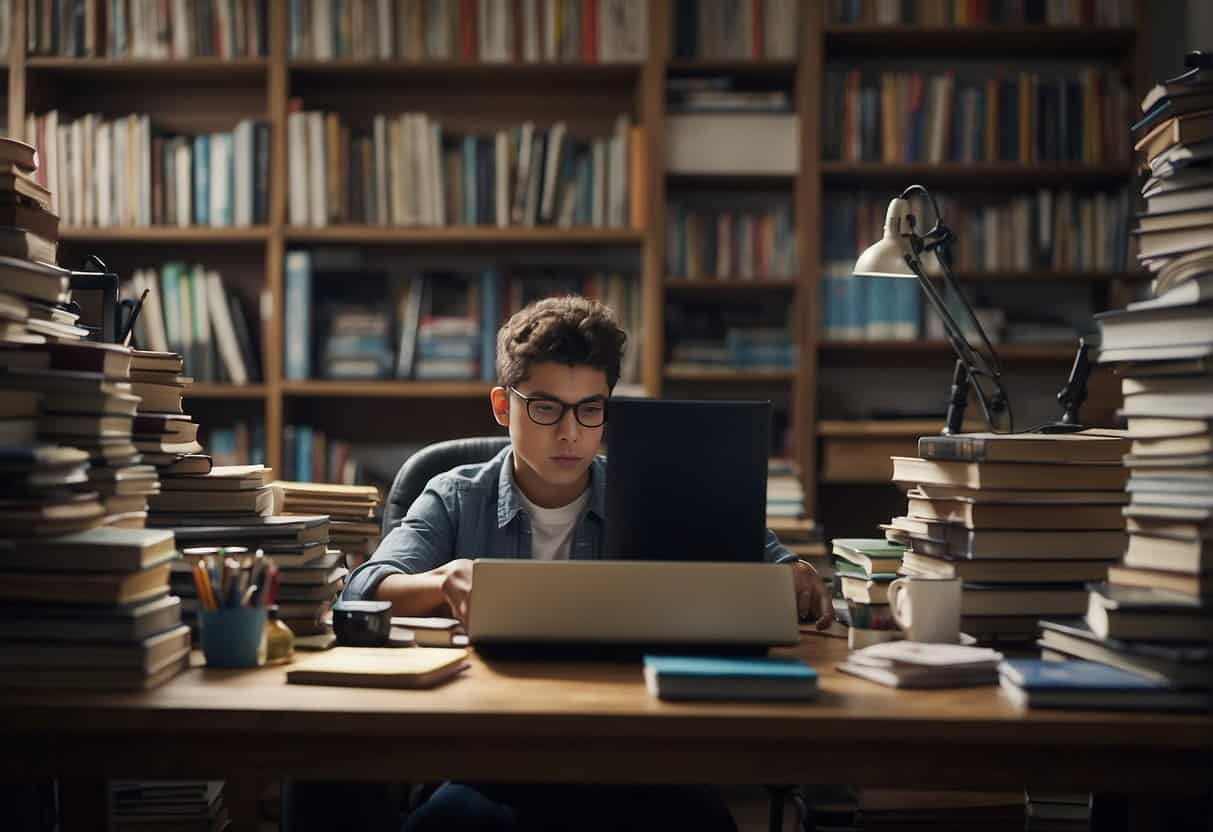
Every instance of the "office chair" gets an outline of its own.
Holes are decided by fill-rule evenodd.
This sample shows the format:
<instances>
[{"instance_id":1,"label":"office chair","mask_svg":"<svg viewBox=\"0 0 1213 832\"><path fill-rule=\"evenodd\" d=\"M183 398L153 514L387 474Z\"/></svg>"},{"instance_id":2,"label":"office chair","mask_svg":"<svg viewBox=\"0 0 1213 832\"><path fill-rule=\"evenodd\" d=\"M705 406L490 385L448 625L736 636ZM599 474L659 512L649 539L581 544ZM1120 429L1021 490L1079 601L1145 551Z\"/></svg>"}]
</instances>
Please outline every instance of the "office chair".
<instances>
[{"instance_id":1,"label":"office chair","mask_svg":"<svg viewBox=\"0 0 1213 832\"><path fill-rule=\"evenodd\" d=\"M396 474L384 507L381 530L384 537L403 520L412 504L434 476L459 466L487 462L509 444L509 438L504 436L484 436L443 441L429 445L409 457Z\"/></svg>"}]
</instances>

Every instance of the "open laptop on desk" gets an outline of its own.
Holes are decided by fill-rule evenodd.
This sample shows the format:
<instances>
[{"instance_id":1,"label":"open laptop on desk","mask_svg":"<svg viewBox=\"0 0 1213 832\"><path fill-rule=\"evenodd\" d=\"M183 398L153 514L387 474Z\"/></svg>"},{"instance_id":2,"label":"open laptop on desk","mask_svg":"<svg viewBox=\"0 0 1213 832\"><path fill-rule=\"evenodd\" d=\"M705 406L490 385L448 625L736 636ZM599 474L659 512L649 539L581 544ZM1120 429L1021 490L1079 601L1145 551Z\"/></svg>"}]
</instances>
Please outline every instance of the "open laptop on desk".
<instances>
[{"instance_id":1,"label":"open laptop on desk","mask_svg":"<svg viewBox=\"0 0 1213 832\"><path fill-rule=\"evenodd\" d=\"M772 645L796 644L799 634L791 566L764 563L766 482L770 429L770 402L682 401L620 398L609 401L606 435L609 462L606 495L605 555L611 560L554 562L480 558L476 562L468 638L479 647L583 647L687 651L692 649L761 651Z\"/></svg>"}]
</instances>

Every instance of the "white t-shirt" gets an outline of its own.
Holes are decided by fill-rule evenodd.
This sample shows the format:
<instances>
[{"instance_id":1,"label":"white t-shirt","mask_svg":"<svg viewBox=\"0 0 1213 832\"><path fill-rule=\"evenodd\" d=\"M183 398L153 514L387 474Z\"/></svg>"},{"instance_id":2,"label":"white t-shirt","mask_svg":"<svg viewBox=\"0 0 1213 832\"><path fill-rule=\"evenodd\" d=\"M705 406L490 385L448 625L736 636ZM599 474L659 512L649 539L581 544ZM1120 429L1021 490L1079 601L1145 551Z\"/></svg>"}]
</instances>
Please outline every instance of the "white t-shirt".
<instances>
[{"instance_id":1,"label":"white t-shirt","mask_svg":"<svg viewBox=\"0 0 1213 832\"><path fill-rule=\"evenodd\" d=\"M569 559L575 527L578 519L588 503L590 496L590 489L588 488L572 502L564 506L553 508L545 508L535 505L518 488L517 493L531 520L532 532L531 559L548 561Z\"/></svg>"}]
</instances>

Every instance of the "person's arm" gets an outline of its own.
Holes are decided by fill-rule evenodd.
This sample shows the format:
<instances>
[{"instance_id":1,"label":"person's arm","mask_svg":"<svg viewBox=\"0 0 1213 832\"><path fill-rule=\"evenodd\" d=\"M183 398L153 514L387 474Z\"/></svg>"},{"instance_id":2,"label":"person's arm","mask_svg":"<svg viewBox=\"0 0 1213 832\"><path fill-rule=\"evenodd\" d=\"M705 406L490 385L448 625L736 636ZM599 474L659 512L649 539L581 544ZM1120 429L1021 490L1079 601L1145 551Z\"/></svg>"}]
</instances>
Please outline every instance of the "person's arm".
<instances>
[{"instance_id":1,"label":"person's arm","mask_svg":"<svg viewBox=\"0 0 1213 832\"><path fill-rule=\"evenodd\" d=\"M414 502L404 520L383 539L371 559L354 571L348 580L342 597L348 600L390 600L395 615L422 616L444 611L447 603L443 587L453 569L451 563L454 551L458 507L454 500L444 500L438 489L431 484Z\"/></svg>"},{"instance_id":2,"label":"person's arm","mask_svg":"<svg viewBox=\"0 0 1213 832\"><path fill-rule=\"evenodd\" d=\"M764 554L767 562L792 564L798 612L802 621L815 621L816 629L823 630L828 628L835 618L832 600L815 568L807 561L800 558L782 545L773 531L767 528Z\"/></svg>"}]
</instances>

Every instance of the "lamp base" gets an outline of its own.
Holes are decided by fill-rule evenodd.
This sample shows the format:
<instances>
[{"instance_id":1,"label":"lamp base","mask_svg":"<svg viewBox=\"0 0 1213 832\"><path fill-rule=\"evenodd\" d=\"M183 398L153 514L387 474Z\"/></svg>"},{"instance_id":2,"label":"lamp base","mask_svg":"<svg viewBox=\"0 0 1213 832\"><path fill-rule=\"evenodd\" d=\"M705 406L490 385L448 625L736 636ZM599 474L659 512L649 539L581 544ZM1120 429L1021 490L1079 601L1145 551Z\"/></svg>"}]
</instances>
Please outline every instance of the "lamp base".
<instances>
[{"instance_id":1,"label":"lamp base","mask_svg":"<svg viewBox=\"0 0 1213 832\"><path fill-rule=\"evenodd\" d=\"M1059 421L1048 423L1033 429L1033 433L1050 434L1055 434L1076 433L1086 430L1087 426L1080 424L1070 423Z\"/></svg>"}]
</instances>

